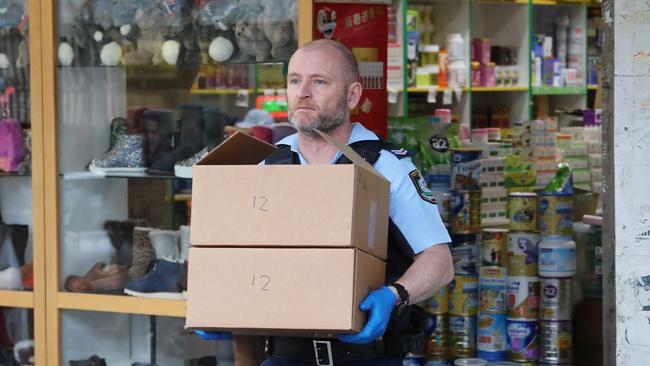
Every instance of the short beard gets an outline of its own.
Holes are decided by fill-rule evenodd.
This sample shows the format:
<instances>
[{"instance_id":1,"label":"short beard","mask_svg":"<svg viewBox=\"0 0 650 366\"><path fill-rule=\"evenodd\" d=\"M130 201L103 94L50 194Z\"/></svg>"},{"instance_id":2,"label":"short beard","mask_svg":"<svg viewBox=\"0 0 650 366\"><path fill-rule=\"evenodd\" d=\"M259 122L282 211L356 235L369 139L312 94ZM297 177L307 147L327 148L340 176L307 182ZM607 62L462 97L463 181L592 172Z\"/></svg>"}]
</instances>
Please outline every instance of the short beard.
<instances>
[{"instance_id":1,"label":"short beard","mask_svg":"<svg viewBox=\"0 0 650 366\"><path fill-rule=\"evenodd\" d=\"M339 101L339 103L331 110L322 112L315 118L302 124L297 121L291 115L290 120L291 124L301 133L313 138L319 138L320 136L316 130L319 130L324 133L330 135L345 122L347 115L347 99L344 95Z\"/></svg>"}]
</instances>

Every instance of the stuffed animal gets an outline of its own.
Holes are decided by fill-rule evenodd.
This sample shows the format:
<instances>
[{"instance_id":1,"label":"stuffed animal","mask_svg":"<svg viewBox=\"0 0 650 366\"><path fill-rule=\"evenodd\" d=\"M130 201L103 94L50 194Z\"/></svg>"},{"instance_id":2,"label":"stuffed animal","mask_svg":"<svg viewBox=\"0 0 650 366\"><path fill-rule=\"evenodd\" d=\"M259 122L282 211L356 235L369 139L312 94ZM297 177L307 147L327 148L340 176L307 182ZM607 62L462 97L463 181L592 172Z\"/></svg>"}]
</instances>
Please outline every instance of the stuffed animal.
<instances>
[{"instance_id":1,"label":"stuffed animal","mask_svg":"<svg viewBox=\"0 0 650 366\"><path fill-rule=\"evenodd\" d=\"M256 18L244 18L237 21L235 25L235 37L239 48L242 53L246 55L253 56L257 62L261 62L265 61L269 58L271 51L271 44L265 36L262 30L258 27L258 22Z\"/></svg>"},{"instance_id":2,"label":"stuffed animal","mask_svg":"<svg viewBox=\"0 0 650 366\"><path fill-rule=\"evenodd\" d=\"M294 27L291 19L287 18L292 0L261 0L261 4L263 11L259 18L259 22L264 34L271 44L271 48L270 52L272 57L279 60L288 60L297 47L297 40L294 35Z\"/></svg>"},{"instance_id":3,"label":"stuffed animal","mask_svg":"<svg viewBox=\"0 0 650 366\"><path fill-rule=\"evenodd\" d=\"M153 3L146 7L138 9L135 16L135 22L140 31L140 37L137 43L137 49L126 54L122 58L123 65L135 65L160 64L163 62L162 53L162 45L165 40L163 36L163 31L165 22L165 16L161 9Z\"/></svg>"}]
</instances>

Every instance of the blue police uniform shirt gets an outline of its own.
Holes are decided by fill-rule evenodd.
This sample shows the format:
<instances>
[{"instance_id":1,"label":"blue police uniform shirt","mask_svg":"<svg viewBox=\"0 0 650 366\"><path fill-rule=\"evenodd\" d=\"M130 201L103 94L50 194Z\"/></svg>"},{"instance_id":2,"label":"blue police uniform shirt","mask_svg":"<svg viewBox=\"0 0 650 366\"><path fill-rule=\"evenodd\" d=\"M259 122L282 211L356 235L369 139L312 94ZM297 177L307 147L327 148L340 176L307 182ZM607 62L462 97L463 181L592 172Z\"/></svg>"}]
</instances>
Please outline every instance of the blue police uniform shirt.
<instances>
[{"instance_id":1,"label":"blue police uniform shirt","mask_svg":"<svg viewBox=\"0 0 650 366\"><path fill-rule=\"evenodd\" d=\"M442 221L436 204L427 199L428 188L426 188L421 175L409 157L399 158L394 154L386 150L382 150L378 159L374 165L375 170L384 176L390 183L390 193L389 216L404 236L410 245L415 255L432 246L452 242ZM359 123L353 123L348 145L359 141L378 140L378 136ZM286 137L276 144L281 145L287 145L299 156L301 164L308 164L298 149L298 137L297 133ZM334 164L342 155L338 151L331 163Z\"/></svg>"}]
</instances>

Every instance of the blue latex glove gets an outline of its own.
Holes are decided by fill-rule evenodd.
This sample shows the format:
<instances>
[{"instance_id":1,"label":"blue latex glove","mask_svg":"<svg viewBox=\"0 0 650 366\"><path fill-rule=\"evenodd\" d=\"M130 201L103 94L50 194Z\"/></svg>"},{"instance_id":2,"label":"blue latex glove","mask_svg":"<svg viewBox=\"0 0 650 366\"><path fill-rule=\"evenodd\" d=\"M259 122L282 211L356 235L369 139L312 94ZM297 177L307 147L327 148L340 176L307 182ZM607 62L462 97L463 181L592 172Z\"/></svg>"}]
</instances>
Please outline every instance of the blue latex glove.
<instances>
[{"instance_id":1,"label":"blue latex glove","mask_svg":"<svg viewBox=\"0 0 650 366\"><path fill-rule=\"evenodd\" d=\"M228 332L221 332L207 331L195 330L194 333L196 334L204 340L212 341L213 340L227 340L232 339L232 333Z\"/></svg>"},{"instance_id":2,"label":"blue latex glove","mask_svg":"<svg viewBox=\"0 0 650 366\"><path fill-rule=\"evenodd\" d=\"M383 287L374 291L369 294L360 305L361 311L369 311L368 321L364 327L358 334L350 335L342 335L337 338L341 341L348 343L370 343L383 335L386 329L394 307L398 297L387 287Z\"/></svg>"}]
</instances>

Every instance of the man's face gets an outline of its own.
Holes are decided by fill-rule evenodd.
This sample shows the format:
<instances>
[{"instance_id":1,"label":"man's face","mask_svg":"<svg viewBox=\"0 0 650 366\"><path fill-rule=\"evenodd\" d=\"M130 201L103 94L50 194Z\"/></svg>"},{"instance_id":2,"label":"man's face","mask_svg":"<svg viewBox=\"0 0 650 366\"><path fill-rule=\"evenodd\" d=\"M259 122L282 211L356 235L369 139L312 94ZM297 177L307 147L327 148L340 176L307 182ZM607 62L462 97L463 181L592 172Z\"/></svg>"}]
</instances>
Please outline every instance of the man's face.
<instances>
[{"instance_id":1,"label":"man's face","mask_svg":"<svg viewBox=\"0 0 650 366\"><path fill-rule=\"evenodd\" d=\"M340 57L336 50L328 47L320 49L300 50L291 58L288 69L287 95L289 112L289 121L300 131L312 136L316 136L315 128L327 133L333 131L349 119L349 107L344 73L340 65Z\"/></svg>"}]
</instances>

